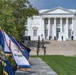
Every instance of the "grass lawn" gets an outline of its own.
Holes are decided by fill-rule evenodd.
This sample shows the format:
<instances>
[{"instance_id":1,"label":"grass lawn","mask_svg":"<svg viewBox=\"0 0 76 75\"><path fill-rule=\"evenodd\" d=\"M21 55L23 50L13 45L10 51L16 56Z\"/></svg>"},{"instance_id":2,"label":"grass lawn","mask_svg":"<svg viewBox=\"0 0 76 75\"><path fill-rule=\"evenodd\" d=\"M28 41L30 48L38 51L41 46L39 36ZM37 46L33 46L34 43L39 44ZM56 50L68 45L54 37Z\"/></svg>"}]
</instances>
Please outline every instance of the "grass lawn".
<instances>
[{"instance_id":1,"label":"grass lawn","mask_svg":"<svg viewBox=\"0 0 76 75\"><path fill-rule=\"evenodd\" d=\"M38 56L49 65L58 75L76 75L76 57L71 57L61 56L55 55L52 55L48 56Z\"/></svg>"}]
</instances>

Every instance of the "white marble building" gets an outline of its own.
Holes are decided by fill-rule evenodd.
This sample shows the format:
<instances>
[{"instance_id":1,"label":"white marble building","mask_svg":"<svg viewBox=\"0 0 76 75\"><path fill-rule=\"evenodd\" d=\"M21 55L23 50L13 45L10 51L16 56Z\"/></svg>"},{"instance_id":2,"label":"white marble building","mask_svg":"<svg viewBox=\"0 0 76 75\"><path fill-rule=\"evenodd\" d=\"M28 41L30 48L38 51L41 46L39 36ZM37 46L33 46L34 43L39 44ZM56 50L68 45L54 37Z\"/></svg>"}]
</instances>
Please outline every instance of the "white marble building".
<instances>
[{"instance_id":1,"label":"white marble building","mask_svg":"<svg viewBox=\"0 0 76 75\"><path fill-rule=\"evenodd\" d=\"M76 39L76 10L74 9L66 9L58 6L52 9L48 9L42 10L39 11L39 15L31 17L28 18L26 26L28 31L25 31L25 36L30 36L31 38L31 40L38 40L38 36L40 36L40 38L49 39L49 37L50 35L52 40L53 40L55 36L57 39L57 40L61 40L62 39L62 35L63 37L64 42L66 40L71 39L72 35L73 36L75 41Z\"/></svg>"}]
</instances>

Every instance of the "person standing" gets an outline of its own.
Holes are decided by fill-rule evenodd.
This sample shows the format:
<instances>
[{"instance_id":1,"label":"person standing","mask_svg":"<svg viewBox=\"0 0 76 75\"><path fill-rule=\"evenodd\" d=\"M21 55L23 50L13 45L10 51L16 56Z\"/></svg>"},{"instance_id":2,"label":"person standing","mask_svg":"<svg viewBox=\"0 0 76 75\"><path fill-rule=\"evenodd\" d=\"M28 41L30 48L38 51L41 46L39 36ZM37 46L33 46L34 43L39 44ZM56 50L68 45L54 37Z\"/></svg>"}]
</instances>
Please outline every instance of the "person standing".
<instances>
[{"instance_id":1,"label":"person standing","mask_svg":"<svg viewBox=\"0 0 76 75\"><path fill-rule=\"evenodd\" d=\"M71 39L73 42L73 38L74 38L72 34Z\"/></svg>"},{"instance_id":2,"label":"person standing","mask_svg":"<svg viewBox=\"0 0 76 75\"><path fill-rule=\"evenodd\" d=\"M46 55L46 47L44 47L44 55Z\"/></svg>"},{"instance_id":3,"label":"person standing","mask_svg":"<svg viewBox=\"0 0 76 75\"><path fill-rule=\"evenodd\" d=\"M44 46L44 39L42 39L42 49Z\"/></svg>"},{"instance_id":4,"label":"person standing","mask_svg":"<svg viewBox=\"0 0 76 75\"><path fill-rule=\"evenodd\" d=\"M39 55L39 51L40 45L40 37L38 37L38 41L37 48L37 55Z\"/></svg>"},{"instance_id":5,"label":"person standing","mask_svg":"<svg viewBox=\"0 0 76 75\"><path fill-rule=\"evenodd\" d=\"M51 36L49 36L49 40L51 40Z\"/></svg>"},{"instance_id":6,"label":"person standing","mask_svg":"<svg viewBox=\"0 0 76 75\"><path fill-rule=\"evenodd\" d=\"M63 42L63 36L61 37L62 39Z\"/></svg>"}]
</instances>

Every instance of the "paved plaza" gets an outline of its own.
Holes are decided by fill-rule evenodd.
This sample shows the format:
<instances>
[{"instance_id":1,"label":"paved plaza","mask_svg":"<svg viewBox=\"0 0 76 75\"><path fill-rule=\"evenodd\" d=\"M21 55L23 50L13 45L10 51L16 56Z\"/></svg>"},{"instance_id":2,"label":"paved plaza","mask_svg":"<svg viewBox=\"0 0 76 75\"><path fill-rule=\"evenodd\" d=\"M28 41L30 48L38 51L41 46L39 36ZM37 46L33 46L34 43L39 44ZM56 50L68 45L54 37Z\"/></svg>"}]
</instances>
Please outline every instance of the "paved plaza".
<instances>
[{"instance_id":1,"label":"paved plaza","mask_svg":"<svg viewBox=\"0 0 76 75\"><path fill-rule=\"evenodd\" d=\"M15 75L57 75L56 72L55 72L44 62L39 58L30 58L30 61L29 61L31 65L32 70L28 71L21 71L17 70L15 73Z\"/></svg>"}]
</instances>

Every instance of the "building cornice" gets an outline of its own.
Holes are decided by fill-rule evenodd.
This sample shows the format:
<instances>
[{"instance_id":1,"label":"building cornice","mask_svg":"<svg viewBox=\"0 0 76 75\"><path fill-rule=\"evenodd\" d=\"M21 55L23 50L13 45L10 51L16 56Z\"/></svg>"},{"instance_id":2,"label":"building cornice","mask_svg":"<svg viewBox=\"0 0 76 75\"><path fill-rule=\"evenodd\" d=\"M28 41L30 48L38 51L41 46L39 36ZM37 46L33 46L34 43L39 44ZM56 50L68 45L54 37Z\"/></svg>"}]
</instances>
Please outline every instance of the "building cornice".
<instances>
[{"instance_id":1,"label":"building cornice","mask_svg":"<svg viewBox=\"0 0 76 75\"><path fill-rule=\"evenodd\" d=\"M55 14L62 14L60 15L65 14L75 14L75 12L69 10L61 7L59 6L58 6L54 8L43 12L39 14L43 15L47 14L49 15L53 14L53 13L48 13L48 12L51 12L57 9L59 9L63 10L67 12L70 12L68 13L54 13L55 16Z\"/></svg>"}]
</instances>

